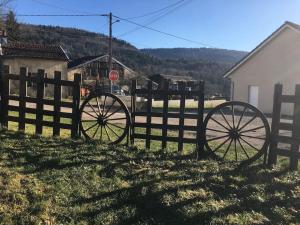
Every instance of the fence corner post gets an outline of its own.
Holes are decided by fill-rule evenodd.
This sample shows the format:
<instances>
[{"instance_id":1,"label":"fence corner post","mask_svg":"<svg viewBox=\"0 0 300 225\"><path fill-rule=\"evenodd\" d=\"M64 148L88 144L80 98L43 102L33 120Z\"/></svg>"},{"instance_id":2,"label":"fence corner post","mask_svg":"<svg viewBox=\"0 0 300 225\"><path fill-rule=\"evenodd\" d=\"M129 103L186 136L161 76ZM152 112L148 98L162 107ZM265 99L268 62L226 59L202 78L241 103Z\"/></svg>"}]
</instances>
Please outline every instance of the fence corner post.
<instances>
[{"instance_id":1,"label":"fence corner post","mask_svg":"<svg viewBox=\"0 0 300 225\"><path fill-rule=\"evenodd\" d=\"M205 83L204 81L200 81L198 87L199 85L198 94L198 110L197 129L197 158L205 157L204 156L204 145L205 139L204 120L204 93Z\"/></svg>"},{"instance_id":2,"label":"fence corner post","mask_svg":"<svg viewBox=\"0 0 300 225\"><path fill-rule=\"evenodd\" d=\"M80 117L79 113L80 101L80 97L81 79L81 74L76 74L78 73L74 74L74 78L73 93L73 105L72 112L73 116L72 121L71 138L75 138L79 137L79 129Z\"/></svg>"},{"instance_id":3,"label":"fence corner post","mask_svg":"<svg viewBox=\"0 0 300 225\"><path fill-rule=\"evenodd\" d=\"M273 102L273 110L272 117L271 134L271 138L269 147L268 162L268 166L272 166L272 165L277 163L277 150L276 152L277 146L277 137L279 130L279 126L281 110L281 104L282 88L283 90L282 84L277 83L276 85L275 83Z\"/></svg>"}]
</instances>

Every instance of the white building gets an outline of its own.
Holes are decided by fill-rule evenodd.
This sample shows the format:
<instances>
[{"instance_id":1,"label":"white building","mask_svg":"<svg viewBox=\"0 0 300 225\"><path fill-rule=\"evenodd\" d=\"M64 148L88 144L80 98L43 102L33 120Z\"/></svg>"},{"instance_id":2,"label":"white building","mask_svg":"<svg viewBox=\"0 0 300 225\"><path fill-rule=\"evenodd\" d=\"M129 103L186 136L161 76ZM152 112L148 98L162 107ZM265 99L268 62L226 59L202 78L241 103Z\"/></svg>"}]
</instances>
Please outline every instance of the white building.
<instances>
[{"instance_id":1,"label":"white building","mask_svg":"<svg viewBox=\"0 0 300 225\"><path fill-rule=\"evenodd\" d=\"M284 94L294 94L295 84L300 84L300 25L289 22L286 22L272 34L232 68L226 73L224 77L228 78L232 81L231 96L232 100L247 102L256 106L264 112L267 113L272 113L274 86L277 82L283 84ZM292 105L283 105L282 110L284 114L290 114L292 111Z\"/></svg>"}]
</instances>

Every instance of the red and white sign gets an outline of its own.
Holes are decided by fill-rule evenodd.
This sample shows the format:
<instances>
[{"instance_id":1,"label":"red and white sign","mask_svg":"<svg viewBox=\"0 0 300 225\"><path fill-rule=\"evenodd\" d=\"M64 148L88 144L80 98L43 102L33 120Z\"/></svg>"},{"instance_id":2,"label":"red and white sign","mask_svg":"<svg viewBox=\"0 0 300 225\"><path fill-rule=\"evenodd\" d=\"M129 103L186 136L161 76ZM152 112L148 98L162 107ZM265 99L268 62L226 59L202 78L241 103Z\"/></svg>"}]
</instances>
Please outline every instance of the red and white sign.
<instances>
[{"instance_id":1,"label":"red and white sign","mask_svg":"<svg viewBox=\"0 0 300 225\"><path fill-rule=\"evenodd\" d=\"M109 79L112 81L117 81L119 79L119 75L118 71L114 70L111 70L109 74Z\"/></svg>"}]
</instances>

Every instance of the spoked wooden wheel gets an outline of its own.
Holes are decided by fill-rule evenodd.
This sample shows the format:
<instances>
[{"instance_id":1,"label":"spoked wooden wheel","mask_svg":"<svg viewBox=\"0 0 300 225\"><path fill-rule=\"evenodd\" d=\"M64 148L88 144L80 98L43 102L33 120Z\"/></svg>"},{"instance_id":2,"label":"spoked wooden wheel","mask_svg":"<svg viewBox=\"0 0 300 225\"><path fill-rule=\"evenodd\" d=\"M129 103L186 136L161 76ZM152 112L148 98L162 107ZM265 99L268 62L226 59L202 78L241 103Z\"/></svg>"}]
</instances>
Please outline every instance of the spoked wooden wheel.
<instances>
[{"instance_id":1,"label":"spoked wooden wheel","mask_svg":"<svg viewBox=\"0 0 300 225\"><path fill-rule=\"evenodd\" d=\"M121 142L125 138L129 131L130 121L131 121L129 112L126 106L118 97L114 95L109 93L105 93L101 94L94 93L89 96L85 100L82 104L80 110L80 129L83 135L88 139L98 140L110 144L116 144Z\"/></svg>"},{"instance_id":2,"label":"spoked wooden wheel","mask_svg":"<svg viewBox=\"0 0 300 225\"><path fill-rule=\"evenodd\" d=\"M205 132L205 143L206 149L216 157L216 158L228 161L233 161L242 164L246 164L255 161L265 153L269 144L270 128L267 120L263 113L253 106L242 102L233 101L221 104L209 112L204 122Z\"/></svg>"}]
</instances>

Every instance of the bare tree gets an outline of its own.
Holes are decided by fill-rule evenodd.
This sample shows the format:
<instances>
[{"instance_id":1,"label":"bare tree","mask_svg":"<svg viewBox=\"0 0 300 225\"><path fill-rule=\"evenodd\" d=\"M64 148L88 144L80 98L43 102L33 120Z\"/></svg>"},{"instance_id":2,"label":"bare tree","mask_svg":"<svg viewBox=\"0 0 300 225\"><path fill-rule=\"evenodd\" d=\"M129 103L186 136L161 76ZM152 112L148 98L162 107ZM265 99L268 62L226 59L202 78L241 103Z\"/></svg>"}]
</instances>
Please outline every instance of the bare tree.
<instances>
[{"instance_id":1,"label":"bare tree","mask_svg":"<svg viewBox=\"0 0 300 225\"><path fill-rule=\"evenodd\" d=\"M12 2L12 0L0 0L0 7L1 9L6 8L7 8L10 2Z\"/></svg>"},{"instance_id":2,"label":"bare tree","mask_svg":"<svg viewBox=\"0 0 300 225\"><path fill-rule=\"evenodd\" d=\"M9 4L14 0L0 0L0 29L3 30L5 26L4 22L6 19L6 15L9 11Z\"/></svg>"}]
</instances>

